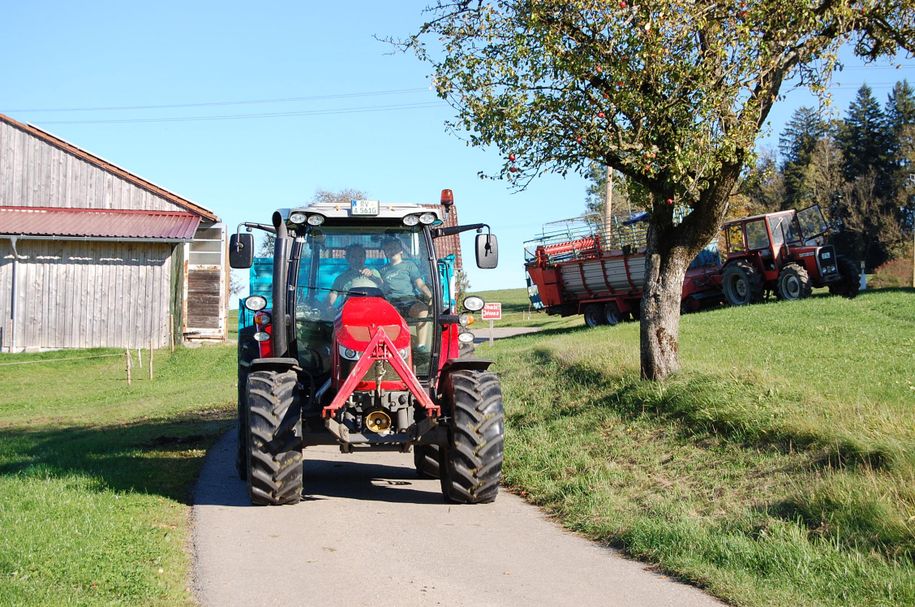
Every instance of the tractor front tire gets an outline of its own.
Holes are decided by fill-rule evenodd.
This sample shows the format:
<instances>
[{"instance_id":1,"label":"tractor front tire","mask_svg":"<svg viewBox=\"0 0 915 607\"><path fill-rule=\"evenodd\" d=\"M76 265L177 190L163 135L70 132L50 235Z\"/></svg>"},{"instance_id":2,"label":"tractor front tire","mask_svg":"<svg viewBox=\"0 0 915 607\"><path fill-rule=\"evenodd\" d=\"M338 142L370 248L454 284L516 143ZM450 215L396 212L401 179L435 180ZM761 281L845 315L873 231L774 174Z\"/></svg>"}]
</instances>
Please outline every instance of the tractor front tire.
<instances>
[{"instance_id":1,"label":"tractor front tire","mask_svg":"<svg viewBox=\"0 0 915 607\"><path fill-rule=\"evenodd\" d=\"M488 503L495 500L498 492L503 460L504 416L500 382L497 376L489 372L471 371L462 370L449 374L445 390L446 399L451 406L451 419L448 430L448 443L442 449L440 482L444 498L448 501L465 504Z\"/></svg>"},{"instance_id":2,"label":"tractor front tire","mask_svg":"<svg viewBox=\"0 0 915 607\"><path fill-rule=\"evenodd\" d=\"M416 445L413 451L414 465L418 475L422 477L435 479L440 478L440 463L441 451L438 445Z\"/></svg>"},{"instance_id":3,"label":"tractor front tire","mask_svg":"<svg viewBox=\"0 0 915 607\"><path fill-rule=\"evenodd\" d=\"M811 284L808 272L804 267L796 263L788 263L782 268L777 281L776 292L778 299L789 301L799 300L808 297L811 293Z\"/></svg>"},{"instance_id":4,"label":"tractor front tire","mask_svg":"<svg viewBox=\"0 0 915 607\"><path fill-rule=\"evenodd\" d=\"M725 299L729 305L736 306L745 305L761 301L764 294L762 277L756 268L746 261L737 261L726 266L723 273L722 282L722 288Z\"/></svg>"},{"instance_id":5,"label":"tractor front tire","mask_svg":"<svg viewBox=\"0 0 915 607\"><path fill-rule=\"evenodd\" d=\"M248 374L246 385L247 422L247 476L250 499L253 505L276 505L297 503L301 500L303 487L301 399L297 385L297 374L293 371L255 371Z\"/></svg>"},{"instance_id":6,"label":"tractor front tire","mask_svg":"<svg viewBox=\"0 0 915 607\"><path fill-rule=\"evenodd\" d=\"M606 323L606 319L604 311L604 305L593 303L585 306L583 313L585 325L592 329Z\"/></svg>"},{"instance_id":7,"label":"tractor front tire","mask_svg":"<svg viewBox=\"0 0 915 607\"><path fill-rule=\"evenodd\" d=\"M829 285L829 292L832 294L841 295L849 298L853 298L859 293L860 287L860 271L857 265L850 259L840 255L836 260L841 279Z\"/></svg>"}]
</instances>

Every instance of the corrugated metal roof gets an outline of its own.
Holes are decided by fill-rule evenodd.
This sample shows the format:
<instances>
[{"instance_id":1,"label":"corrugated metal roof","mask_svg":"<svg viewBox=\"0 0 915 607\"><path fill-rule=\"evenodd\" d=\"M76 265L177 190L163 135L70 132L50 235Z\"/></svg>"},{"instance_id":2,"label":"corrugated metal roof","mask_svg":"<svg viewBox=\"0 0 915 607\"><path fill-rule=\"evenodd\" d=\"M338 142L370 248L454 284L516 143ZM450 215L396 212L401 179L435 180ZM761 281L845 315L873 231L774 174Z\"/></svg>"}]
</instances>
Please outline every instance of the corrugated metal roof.
<instances>
[{"instance_id":1,"label":"corrugated metal roof","mask_svg":"<svg viewBox=\"0 0 915 607\"><path fill-rule=\"evenodd\" d=\"M44 237L91 237L103 239L148 239L174 241L188 241L192 239L201 219L197 214L180 212L66 208L46 207L0 206L0 235L24 235Z\"/></svg>"},{"instance_id":2,"label":"corrugated metal roof","mask_svg":"<svg viewBox=\"0 0 915 607\"><path fill-rule=\"evenodd\" d=\"M190 211L208 220L218 221L218 217L212 211L175 194L80 148L44 131L33 125L27 125L19 122L3 114L0 114L0 121L4 122L52 145L124 180L151 193Z\"/></svg>"}]
</instances>

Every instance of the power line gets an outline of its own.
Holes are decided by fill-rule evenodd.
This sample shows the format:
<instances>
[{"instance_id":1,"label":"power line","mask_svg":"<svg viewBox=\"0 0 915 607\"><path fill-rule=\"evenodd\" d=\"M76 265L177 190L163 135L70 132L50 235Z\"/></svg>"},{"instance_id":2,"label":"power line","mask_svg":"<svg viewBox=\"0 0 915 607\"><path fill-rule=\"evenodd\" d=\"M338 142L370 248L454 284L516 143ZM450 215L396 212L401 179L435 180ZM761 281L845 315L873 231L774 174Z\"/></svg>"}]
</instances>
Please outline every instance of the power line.
<instances>
[{"instance_id":1,"label":"power line","mask_svg":"<svg viewBox=\"0 0 915 607\"><path fill-rule=\"evenodd\" d=\"M230 101L215 101L152 105L112 106L53 108L13 109L3 110L4 113L75 112L111 111L134 110L165 109L242 105L277 103L354 98L361 97L393 95L429 91L428 87L403 89L319 95L279 98Z\"/></svg>"},{"instance_id":2,"label":"power line","mask_svg":"<svg viewBox=\"0 0 915 607\"><path fill-rule=\"evenodd\" d=\"M106 119L86 120L41 121L40 125L63 124L128 124L151 123L186 122L253 119L304 116L314 116L363 113L415 109L422 109L443 106L440 101L382 106L373 106L320 110L262 113L254 113L206 116L194 116L147 118Z\"/></svg>"}]
</instances>

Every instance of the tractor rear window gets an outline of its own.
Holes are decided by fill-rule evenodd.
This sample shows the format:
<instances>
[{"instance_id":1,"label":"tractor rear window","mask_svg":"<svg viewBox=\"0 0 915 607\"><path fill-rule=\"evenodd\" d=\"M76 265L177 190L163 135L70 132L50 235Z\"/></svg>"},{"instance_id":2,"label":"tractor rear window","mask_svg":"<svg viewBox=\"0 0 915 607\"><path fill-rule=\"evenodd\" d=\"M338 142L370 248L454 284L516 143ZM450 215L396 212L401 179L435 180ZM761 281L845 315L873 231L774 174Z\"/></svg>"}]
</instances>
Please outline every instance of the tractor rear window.
<instances>
[{"instance_id":1,"label":"tractor rear window","mask_svg":"<svg viewBox=\"0 0 915 607\"><path fill-rule=\"evenodd\" d=\"M743 234L738 224L727 226L728 252L741 252L745 250Z\"/></svg>"},{"instance_id":2,"label":"tractor rear window","mask_svg":"<svg viewBox=\"0 0 915 607\"><path fill-rule=\"evenodd\" d=\"M745 228L748 246L750 250L769 249L769 240L764 221L762 220L757 220L746 223Z\"/></svg>"}]
</instances>

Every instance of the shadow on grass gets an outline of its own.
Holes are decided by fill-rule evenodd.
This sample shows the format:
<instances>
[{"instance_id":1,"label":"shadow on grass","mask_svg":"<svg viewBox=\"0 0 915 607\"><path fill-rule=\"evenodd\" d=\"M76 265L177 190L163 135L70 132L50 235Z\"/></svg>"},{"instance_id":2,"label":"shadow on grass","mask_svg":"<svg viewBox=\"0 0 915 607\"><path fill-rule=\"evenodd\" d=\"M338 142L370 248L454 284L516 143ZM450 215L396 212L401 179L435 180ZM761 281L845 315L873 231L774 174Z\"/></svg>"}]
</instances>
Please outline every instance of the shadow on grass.
<instances>
[{"instance_id":1,"label":"shadow on grass","mask_svg":"<svg viewBox=\"0 0 915 607\"><path fill-rule=\"evenodd\" d=\"M190 488L199 470L206 451L229 425L227 413L214 417L191 416L169 421L141 421L121 425L48 429L4 429L0 441L0 475L42 479L76 477L93 479L99 491L130 492L156 494L183 503L190 503Z\"/></svg>"},{"instance_id":2,"label":"shadow on grass","mask_svg":"<svg viewBox=\"0 0 915 607\"><path fill-rule=\"evenodd\" d=\"M739 386L732 381L706 376L696 376L660 384L642 381L629 375L613 378L596 369L580 363L569 363L554 356L549 350L540 348L530 352L531 363L539 368L554 369L559 376L561 385L572 384L586 387L595 393L595 398L590 400L588 407L609 407L623 416L632 419L649 416L679 422L675 428L681 436L693 439L709 435L722 438L752 449L773 449L781 452L808 451L813 456L812 463L815 467L841 469L863 467L874 469L891 468L901 463L907 456L898 449L877 443L866 444L828 431L816 432L797 428L739 412L752 409L726 406L735 401L751 401L759 395L747 393L754 387ZM554 406L545 415L559 418L580 414L582 407ZM510 415L509 422L530 425L533 421Z\"/></svg>"}]
</instances>

